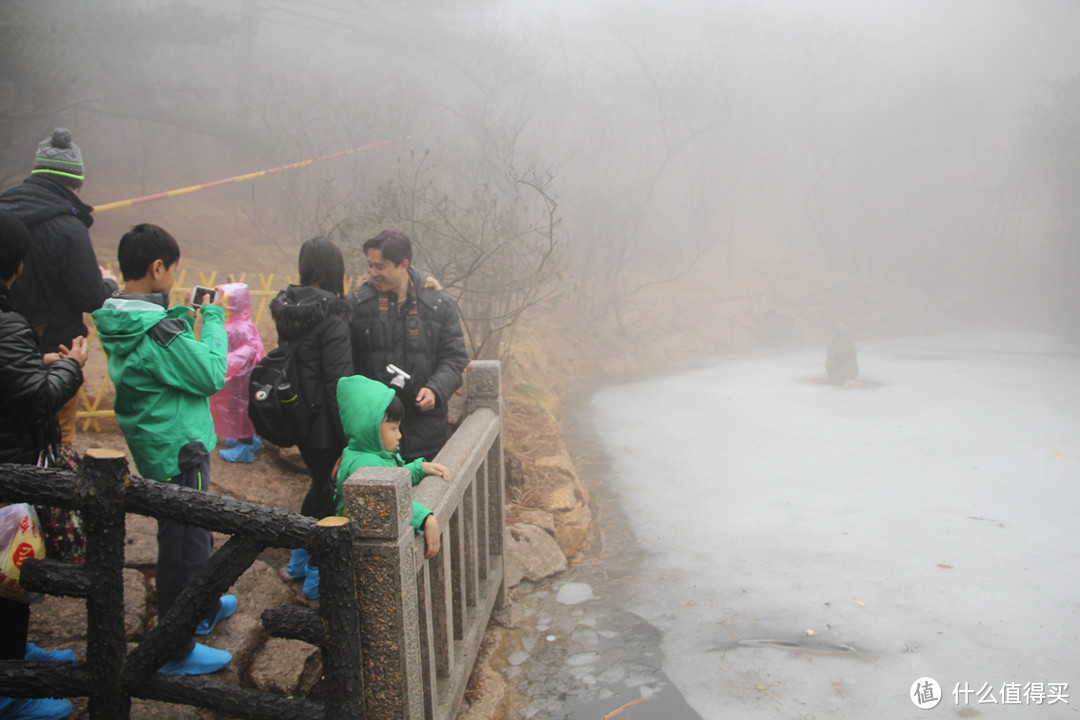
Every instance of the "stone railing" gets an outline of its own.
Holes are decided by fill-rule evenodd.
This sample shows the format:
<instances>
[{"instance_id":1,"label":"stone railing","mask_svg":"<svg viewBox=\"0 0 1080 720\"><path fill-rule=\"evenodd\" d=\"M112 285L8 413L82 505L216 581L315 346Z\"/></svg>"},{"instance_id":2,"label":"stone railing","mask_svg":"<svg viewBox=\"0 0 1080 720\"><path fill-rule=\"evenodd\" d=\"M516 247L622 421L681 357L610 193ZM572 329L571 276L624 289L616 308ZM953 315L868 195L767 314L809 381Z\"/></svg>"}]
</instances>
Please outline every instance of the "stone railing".
<instances>
[{"instance_id":1,"label":"stone railing","mask_svg":"<svg viewBox=\"0 0 1080 720\"><path fill-rule=\"evenodd\" d=\"M469 367L467 416L437 459L453 472L450 483L429 477L416 488L416 497L434 510L442 531L443 550L432 562L424 561L422 544L409 527L411 491L407 470L363 468L346 482L346 509L351 519L331 517L318 521L278 508L255 504L131 476L122 452L89 450L79 472L0 464L0 500L77 509L82 513L87 539L87 562L82 565L33 558L23 563L22 582L26 589L87 599L87 657L85 662L0 661L0 697L88 696L90 718L121 720L130 717L132 696L206 708L235 718L339 718L448 720L457 713L490 613L504 601L503 542L503 474L500 373L497 362L475 362ZM325 696L323 702L282 697L202 679L155 672L265 547L308 547L321 570L319 608L271 608L262 612L263 625L270 635L303 640L321 648ZM171 519L233 536L209 559L171 609L133 650L125 645L123 581L126 512Z\"/></svg>"}]
</instances>

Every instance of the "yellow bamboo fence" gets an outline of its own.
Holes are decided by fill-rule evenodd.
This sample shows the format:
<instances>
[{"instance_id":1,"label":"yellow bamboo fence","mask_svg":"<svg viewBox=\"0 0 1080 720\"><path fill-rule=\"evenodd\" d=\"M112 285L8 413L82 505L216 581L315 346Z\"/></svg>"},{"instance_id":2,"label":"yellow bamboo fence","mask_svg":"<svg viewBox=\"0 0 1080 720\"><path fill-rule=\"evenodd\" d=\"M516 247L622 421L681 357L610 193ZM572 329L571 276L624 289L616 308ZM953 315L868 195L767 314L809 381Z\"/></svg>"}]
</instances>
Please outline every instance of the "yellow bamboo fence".
<instances>
[{"instance_id":1,"label":"yellow bamboo fence","mask_svg":"<svg viewBox=\"0 0 1080 720\"><path fill-rule=\"evenodd\" d=\"M195 284L208 287L229 282L240 282L248 284L251 296L252 318L261 335L265 350L268 351L277 345L276 331L268 310L269 302L284 288L299 281L297 275L266 273L246 273L234 274L181 268L171 293L171 304L186 303ZM86 315L88 330L88 341L90 357L84 370L84 385L79 389L77 419L78 427L84 432L91 431L98 432L102 431L101 419L114 419L114 411L111 405L114 392L108 375L105 355L90 317ZM352 280L347 278L346 288L350 287Z\"/></svg>"}]
</instances>

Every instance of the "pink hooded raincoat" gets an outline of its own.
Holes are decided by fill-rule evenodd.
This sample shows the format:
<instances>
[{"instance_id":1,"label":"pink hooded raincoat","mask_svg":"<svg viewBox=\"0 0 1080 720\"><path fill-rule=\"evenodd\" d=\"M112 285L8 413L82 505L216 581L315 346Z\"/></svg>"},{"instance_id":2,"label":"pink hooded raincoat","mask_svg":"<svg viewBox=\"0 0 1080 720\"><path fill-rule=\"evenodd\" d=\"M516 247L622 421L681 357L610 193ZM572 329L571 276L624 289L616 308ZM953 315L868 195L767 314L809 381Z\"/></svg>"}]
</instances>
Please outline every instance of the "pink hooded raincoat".
<instances>
[{"instance_id":1,"label":"pink hooded raincoat","mask_svg":"<svg viewBox=\"0 0 1080 720\"><path fill-rule=\"evenodd\" d=\"M216 433L220 438L247 438L256 434L248 416L249 380L253 368L264 355L263 345L260 336L251 316L251 301L249 287L244 283L229 283L224 286L225 327L228 337L227 371L224 388L209 399Z\"/></svg>"}]
</instances>

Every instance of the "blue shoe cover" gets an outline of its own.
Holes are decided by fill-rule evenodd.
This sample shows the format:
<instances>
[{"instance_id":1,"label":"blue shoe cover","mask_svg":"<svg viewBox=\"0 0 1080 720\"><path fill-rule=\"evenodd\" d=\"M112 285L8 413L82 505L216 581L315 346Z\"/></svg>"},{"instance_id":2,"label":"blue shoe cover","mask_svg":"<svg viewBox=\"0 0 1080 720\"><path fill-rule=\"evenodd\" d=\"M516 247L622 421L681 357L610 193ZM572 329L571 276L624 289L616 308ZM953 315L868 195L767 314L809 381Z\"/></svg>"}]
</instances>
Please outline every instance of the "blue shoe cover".
<instances>
[{"instance_id":1,"label":"blue shoe cover","mask_svg":"<svg viewBox=\"0 0 1080 720\"><path fill-rule=\"evenodd\" d=\"M292 550L290 560L286 568L286 572L289 577L295 579L303 579L306 577L308 566L310 559L310 553L306 549L298 548Z\"/></svg>"},{"instance_id":2,"label":"blue shoe cover","mask_svg":"<svg viewBox=\"0 0 1080 720\"><path fill-rule=\"evenodd\" d=\"M27 641L24 660L31 661L50 661L59 662L76 660L76 655L72 650L68 649L50 651L42 649L33 643Z\"/></svg>"},{"instance_id":3,"label":"blue shoe cover","mask_svg":"<svg viewBox=\"0 0 1080 720\"><path fill-rule=\"evenodd\" d=\"M158 672L183 675L200 675L213 673L225 667L232 660L232 655L226 651L212 648L197 642L191 653L184 659L165 663Z\"/></svg>"},{"instance_id":4,"label":"blue shoe cover","mask_svg":"<svg viewBox=\"0 0 1080 720\"><path fill-rule=\"evenodd\" d=\"M317 566L308 564L307 571L302 591L304 597L310 600L317 600L320 598L319 581L319 570Z\"/></svg>"},{"instance_id":5,"label":"blue shoe cover","mask_svg":"<svg viewBox=\"0 0 1080 720\"><path fill-rule=\"evenodd\" d=\"M50 698L0 698L0 716L5 720L62 720L70 715L73 709L72 704L66 700Z\"/></svg>"},{"instance_id":6,"label":"blue shoe cover","mask_svg":"<svg viewBox=\"0 0 1080 720\"><path fill-rule=\"evenodd\" d=\"M225 442L226 448L231 448L235 446L239 442L239 438L226 438Z\"/></svg>"},{"instance_id":7,"label":"blue shoe cover","mask_svg":"<svg viewBox=\"0 0 1080 720\"><path fill-rule=\"evenodd\" d=\"M250 463L254 461L254 452L256 448L255 443L249 444L239 443L232 447L219 450L220 457L227 462L240 463Z\"/></svg>"},{"instance_id":8,"label":"blue shoe cover","mask_svg":"<svg viewBox=\"0 0 1080 720\"><path fill-rule=\"evenodd\" d=\"M202 636L209 635L213 630L218 622L232 616L236 610L238 603L236 596L229 594L221 596L218 610L212 619L205 619L200 622L194 631L195 635Z\"/></svg>"}]
</instances>

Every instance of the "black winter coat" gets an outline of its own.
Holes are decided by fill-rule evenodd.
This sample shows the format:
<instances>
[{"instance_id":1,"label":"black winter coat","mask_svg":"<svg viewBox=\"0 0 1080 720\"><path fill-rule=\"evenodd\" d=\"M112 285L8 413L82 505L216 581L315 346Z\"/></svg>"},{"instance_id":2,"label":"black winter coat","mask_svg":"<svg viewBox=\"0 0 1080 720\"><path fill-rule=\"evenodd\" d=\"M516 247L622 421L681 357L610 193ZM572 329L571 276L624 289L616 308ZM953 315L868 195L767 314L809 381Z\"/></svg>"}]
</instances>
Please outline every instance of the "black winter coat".
<instances>
[{"instance_id":1,"label":"black winter coat","mask_svg":"<svg viewBox=\"0 0 1080 720\"><path fill-rule=\"evenodd\" d=\"M57 410L76 394L83 381L82 369L75 359L60 359L45 368L34 331L25 317L13 309L7 287L0 283L0 462L35 464L40 451L59 435L55 417Z\"/></svg>"},{"instance_id":2,"label":"black winter coat","mask_svg":"<svg viewBox=\"0 0 1080 720\"><path fill-rule=\"evenodd\" d=\"M313 418L310 431L303 445L305 449L343 449L346 443L337 406L336 389L339 378L353 375L353 366L348 322L349 304L331 293L314 287L291 285L271 301L270 308L277 329L279 345L296 344L294 356L299 377L295 383Z\"/></svg>"},{"instance_id":3,"label":"black winter coat","mask_svg":"<svg viewBox=\"0 0 1080 720\"><path fill-rule=\"evenodd\" d=\"M34 327L46 326L41 336L41 348L46 352L55 352L59 344L70 345L73 338L88 333L82 319L83 313L96 311L117 288L116 282L102 278L88 230L92 223L92 207L81 201L73 191L62 183L42 175L32 175L23 182L0 195L0 209L15 215L30 229L33 241L27 253L24 270L11 289L13 301Z\"/></svg>"},{"instance_id":4,"label":"black winter coat","mask_svg":"<svg viewBox=\"0 0 1080 720\"><path fill-rule=\"evenodd\" d=\"M468 358L456 305L435 280L410 267L408 271L417 299L416 314L410 313L411 300L400 306L390 294L386 311L380 312L377 290L367 281L347 296L352 307L351 326L354 366L359 374L388 384L392 376L385 367L392 363L412 376L399 394L405 408L405 418L402 424L401 454L407 462L421 457L431 460L447 441L447 401L462 384L462 374ZM425 386L431 388L437 396L436 406L428 412L421 412L414 403L418 391Z\"/></svg>"}]
</instances>

